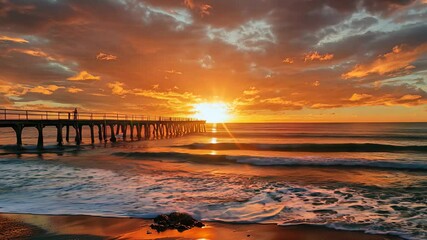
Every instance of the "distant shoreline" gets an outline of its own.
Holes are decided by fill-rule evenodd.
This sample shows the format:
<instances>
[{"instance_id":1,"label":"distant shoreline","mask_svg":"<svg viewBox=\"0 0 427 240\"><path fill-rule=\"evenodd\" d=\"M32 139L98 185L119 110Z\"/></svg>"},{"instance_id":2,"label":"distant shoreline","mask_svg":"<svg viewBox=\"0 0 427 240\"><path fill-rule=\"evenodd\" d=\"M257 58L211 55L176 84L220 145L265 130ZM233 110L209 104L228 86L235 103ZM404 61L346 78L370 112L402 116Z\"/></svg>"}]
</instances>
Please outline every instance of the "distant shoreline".
<instances>
[{"instance_id":1,"label":"distant shoreline","mask_svg":"<svg viewBox=\"0 0 427 240\"><path fill-rule=\"evenodd\" d=\"M301 225L284 227L273 224L240 224L213 222L206 222L206 228L196 228L180 233L175 230L169 230L160 234L148 227L153 221L149 219L103 217L74 215L48 215L18 214L0 213L0 231L5 239L68 239L71 237L81 239L109 239L113 238L136 239L145 239L162 238L175 239L179 238L192 239L208 239L212 240L216 239L225 240L245 239L268 240L279 240L283 238L297 240L312 239L310 240L331 239L336 239L357 240L361 239L370 240L395 240L402 239L396 236L384 235L367 234L360 231L354 231L336 230L320 226Z\"/></svg>"}]
</instances>

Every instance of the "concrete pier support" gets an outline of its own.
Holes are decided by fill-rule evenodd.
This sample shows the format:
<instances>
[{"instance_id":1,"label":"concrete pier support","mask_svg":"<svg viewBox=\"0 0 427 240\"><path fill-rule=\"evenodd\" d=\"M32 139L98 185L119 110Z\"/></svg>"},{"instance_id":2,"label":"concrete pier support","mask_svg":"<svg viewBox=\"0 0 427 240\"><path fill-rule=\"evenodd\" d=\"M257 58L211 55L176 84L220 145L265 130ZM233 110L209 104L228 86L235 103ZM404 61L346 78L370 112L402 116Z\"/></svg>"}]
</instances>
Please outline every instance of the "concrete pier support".
<instances>
[{"instance_id":1,"label":"concrete pier support","mask_svg":"<svg viewBox=\"0 0 427 240\"><path fill-rule=\"evenodd\" d=\"M114 132L114 126L115 125L111 124L109 125L111 130L111 134L110 141L112 142L116 142L116 138Z\"/></svg>"},{"instance_id":2,"label":"concrete pier support","mask_svg":"<svg viewBox=\"0 0 427 240\"><path fill-rule=\"evenodd\" d=\"M121 124L117 124L116 130L116 134L117 136L120 132L120 128L123 126Z\"/></svg>"},{"instance_id":3,"label":"concrete pier support","mask_svg":"<svg viewBox=\"0 0 427 240\"><path fill-rule=\"evenodd\" d=\"M104 124L102 126L103 136L104 142L107 142L107 127L105 121Z\"/></svg>"},{"instance_id":4,"label":"concrete pier support","mask_svg":"<svg viewBox=\"0 0 427 240\"><path fill-rule=\"evenodd\" d=\"M150 128L150 124L144 124L144 128L145 138L146 140L150 139L150 134L151 132Z\"/></svg>"},{"instance_id":5,"label":"concrete pier support","mask_svg":"<svg viewBox=\"0 0 427 240\"><path fill-rule=\"evenodd\" d=\"M70 131L70 127L67 123L66 128L66 141L69 142L69 135Z\"/></svg>"},{"instance_id":6,"label":"concrete pier support","mask_svg":"<svg viewBox=\"0 0 427 240\"><path fill-rule=\"evenodd\" d=\"M56 124L57 132L57 145L59 146L63 146L63 141L62 126L63 128L62 124L58 124L57 126Z\"/></svg>"},{"instance_id":7,"label":"concrete pier support","mask_svg":"<svg viewBox=\"0 0 427 240\"><path fill-rule=\"evenodd\" d=\"M76 123L74 126L76 134L75 137L75 141L77 145L80 145L81 141L80 132L80 128Z\"/></svg>"},{"instance_id":8,"label":"concrete pier support","mask_svg":"<svg viewBox=\"0 0 427 240\"><path fill-rule=\"evenodd\" d=\"M42 124L38 124L36 127L38 131L38 137L37 148L39 149L43 149L44 146L43 131L44 126Z\"/></svg>"},{"instance_id":9,"label":"concrete pier support","mask_svg":"<svg viewBox=\"0 0 427 240\"><path fill-rule=\"evenodd\" d=\"M123 132L123 140L126 140L127 136L127 125L126 124L122 126L124 127L122 128Z\"/></svg>"},{"instance_id":10,"label":"concrete pier support","mask_svg":"<svg viewBox=\"0 0 427 240\"><path fill-rule=\"evenodd\" d=\"M15 131L16 137L16 141L18 149L21 149L22 147L22 134L23 126L19 124L18 124L14 126L13 129Z\"/></svg>"},{"instance_id":11,"label":"concrete pier support","mask_svg":"<svg viewBox=\"0 0 427 240\"><path fill-rule=\"evenodd\" d=\"M83 129L83 125L79 125L79 130L80 144L82 141Z\"/></svg>"},{"instance_id":12,"label":"concrete pier support","mask_svg":"<svg viewBox=\"0 0 427 240\"><path fill-rule=\"evenodd\" d=\"M136 128L137 132L137 140L141 140L142 136L141 138L141 130L142 132L141 124L137 124L136 126L137 130Z\"/></svg>"},{"instance_id":13,"label":"concrete pier support","mask_svg":"<svg viewBox=\"0 0 427 240\"><path fill-rule=\"evenodd\" d=\"M91 124L89 125L90 129L91 143L92 144L94 144L95 140L94 139L94 128L93 124Z\"/></svg>"},{"instance_id":14,"label":"concrete pier support","mask_svg":"<svg viewBox=\"0 0 427 240\"><path fill-rule=\"evenodd\" d=\"M130 137L133 142L134 139L134 126L131 122L130 127Z\"/></svg>"},{"instance_id":15,"label":"concrete pier support","mask_svg":"<svg viewBox=\"0 0 427 240\"><path fill-rule=\"evenodd\" d=\"M100 143L103 139L102 128L100 124L97 125L98 131L98 136Z\"/></svg>"}]
</instances>

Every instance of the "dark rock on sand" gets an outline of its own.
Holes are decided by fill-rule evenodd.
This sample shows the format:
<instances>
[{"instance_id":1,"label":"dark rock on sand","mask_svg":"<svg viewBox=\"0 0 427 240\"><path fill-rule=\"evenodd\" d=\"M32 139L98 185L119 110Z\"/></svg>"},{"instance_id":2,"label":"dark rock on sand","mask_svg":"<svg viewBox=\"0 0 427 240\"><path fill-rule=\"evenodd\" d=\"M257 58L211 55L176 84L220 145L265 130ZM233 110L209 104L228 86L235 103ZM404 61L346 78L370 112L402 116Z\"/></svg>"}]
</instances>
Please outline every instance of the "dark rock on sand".
<instances>
[{"instance_id":1,"label":"dark rock on sand","mask_svg":"<svg viewBox=\"0 0 427 240\"><path fill-rule=\"evenodd\" d=\"M165 214L159 215L155 218L154 219L154 223L150 225L151 228L157 230L155 231L161 232L165 231L168 229L175 229L181 232L188 230L194 227L201 227L205 226L202 222L198 221L195 219L190 215L185 213L174 212L168 215Z\"/></svg>"}]
</instances>

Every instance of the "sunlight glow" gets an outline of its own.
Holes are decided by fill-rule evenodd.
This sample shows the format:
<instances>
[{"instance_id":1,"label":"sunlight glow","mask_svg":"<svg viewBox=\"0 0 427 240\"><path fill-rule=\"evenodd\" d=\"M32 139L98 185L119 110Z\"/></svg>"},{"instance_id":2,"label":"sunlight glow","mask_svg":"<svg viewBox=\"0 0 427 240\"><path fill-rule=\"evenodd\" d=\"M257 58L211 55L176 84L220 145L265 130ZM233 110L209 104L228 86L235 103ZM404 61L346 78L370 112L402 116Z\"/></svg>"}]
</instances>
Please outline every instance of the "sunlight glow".
<instances>
[{"instance_id":1,"label":"sunlight glow","mask_svg":"<svg viewBox=\"0 0 427 240\"><path fill-rule=\"evenodd\" d=\"M221 123L225 122L230 119L229 107L227 104L218 102L216 103L201 103L194 105L194 108L196 113L194 116L197 118L205 120L209 123Z\"/></svg>"}]
</instances>

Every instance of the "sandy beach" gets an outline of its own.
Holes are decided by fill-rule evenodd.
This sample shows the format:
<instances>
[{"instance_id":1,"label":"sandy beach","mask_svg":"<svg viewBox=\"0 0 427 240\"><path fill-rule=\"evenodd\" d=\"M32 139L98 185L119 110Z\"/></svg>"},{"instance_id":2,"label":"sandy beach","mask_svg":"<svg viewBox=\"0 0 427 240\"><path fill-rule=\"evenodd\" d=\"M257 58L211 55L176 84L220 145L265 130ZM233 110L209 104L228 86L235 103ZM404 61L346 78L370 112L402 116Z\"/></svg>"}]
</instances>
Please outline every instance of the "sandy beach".
<instances>
[{"instance_id":1,"label":"sandy beach","mask_svg":"<svg viewBox=\"0 0 427 240\"><path fill-rule=\"evenodd\" d=\"M283 227L272 224L230 224L215 222L205 222L207 227L201 228L195 228L181 233L175 230L168 230L165 232L159 233L149 227L153 220L146 219L122 218L92 217L94 216L57 216L22 214L0 214L0 232L2 232L1 239L178 239L231 240L246 239L269 240L289 239L298 240L319 240L334 239L357 240L361 239L370 240L395 240L400 238L394 236L380 235L373 235L355 231L344 231L329 229L324 227L310 226L306 225Z\"/></svg>"}]
</instances>

